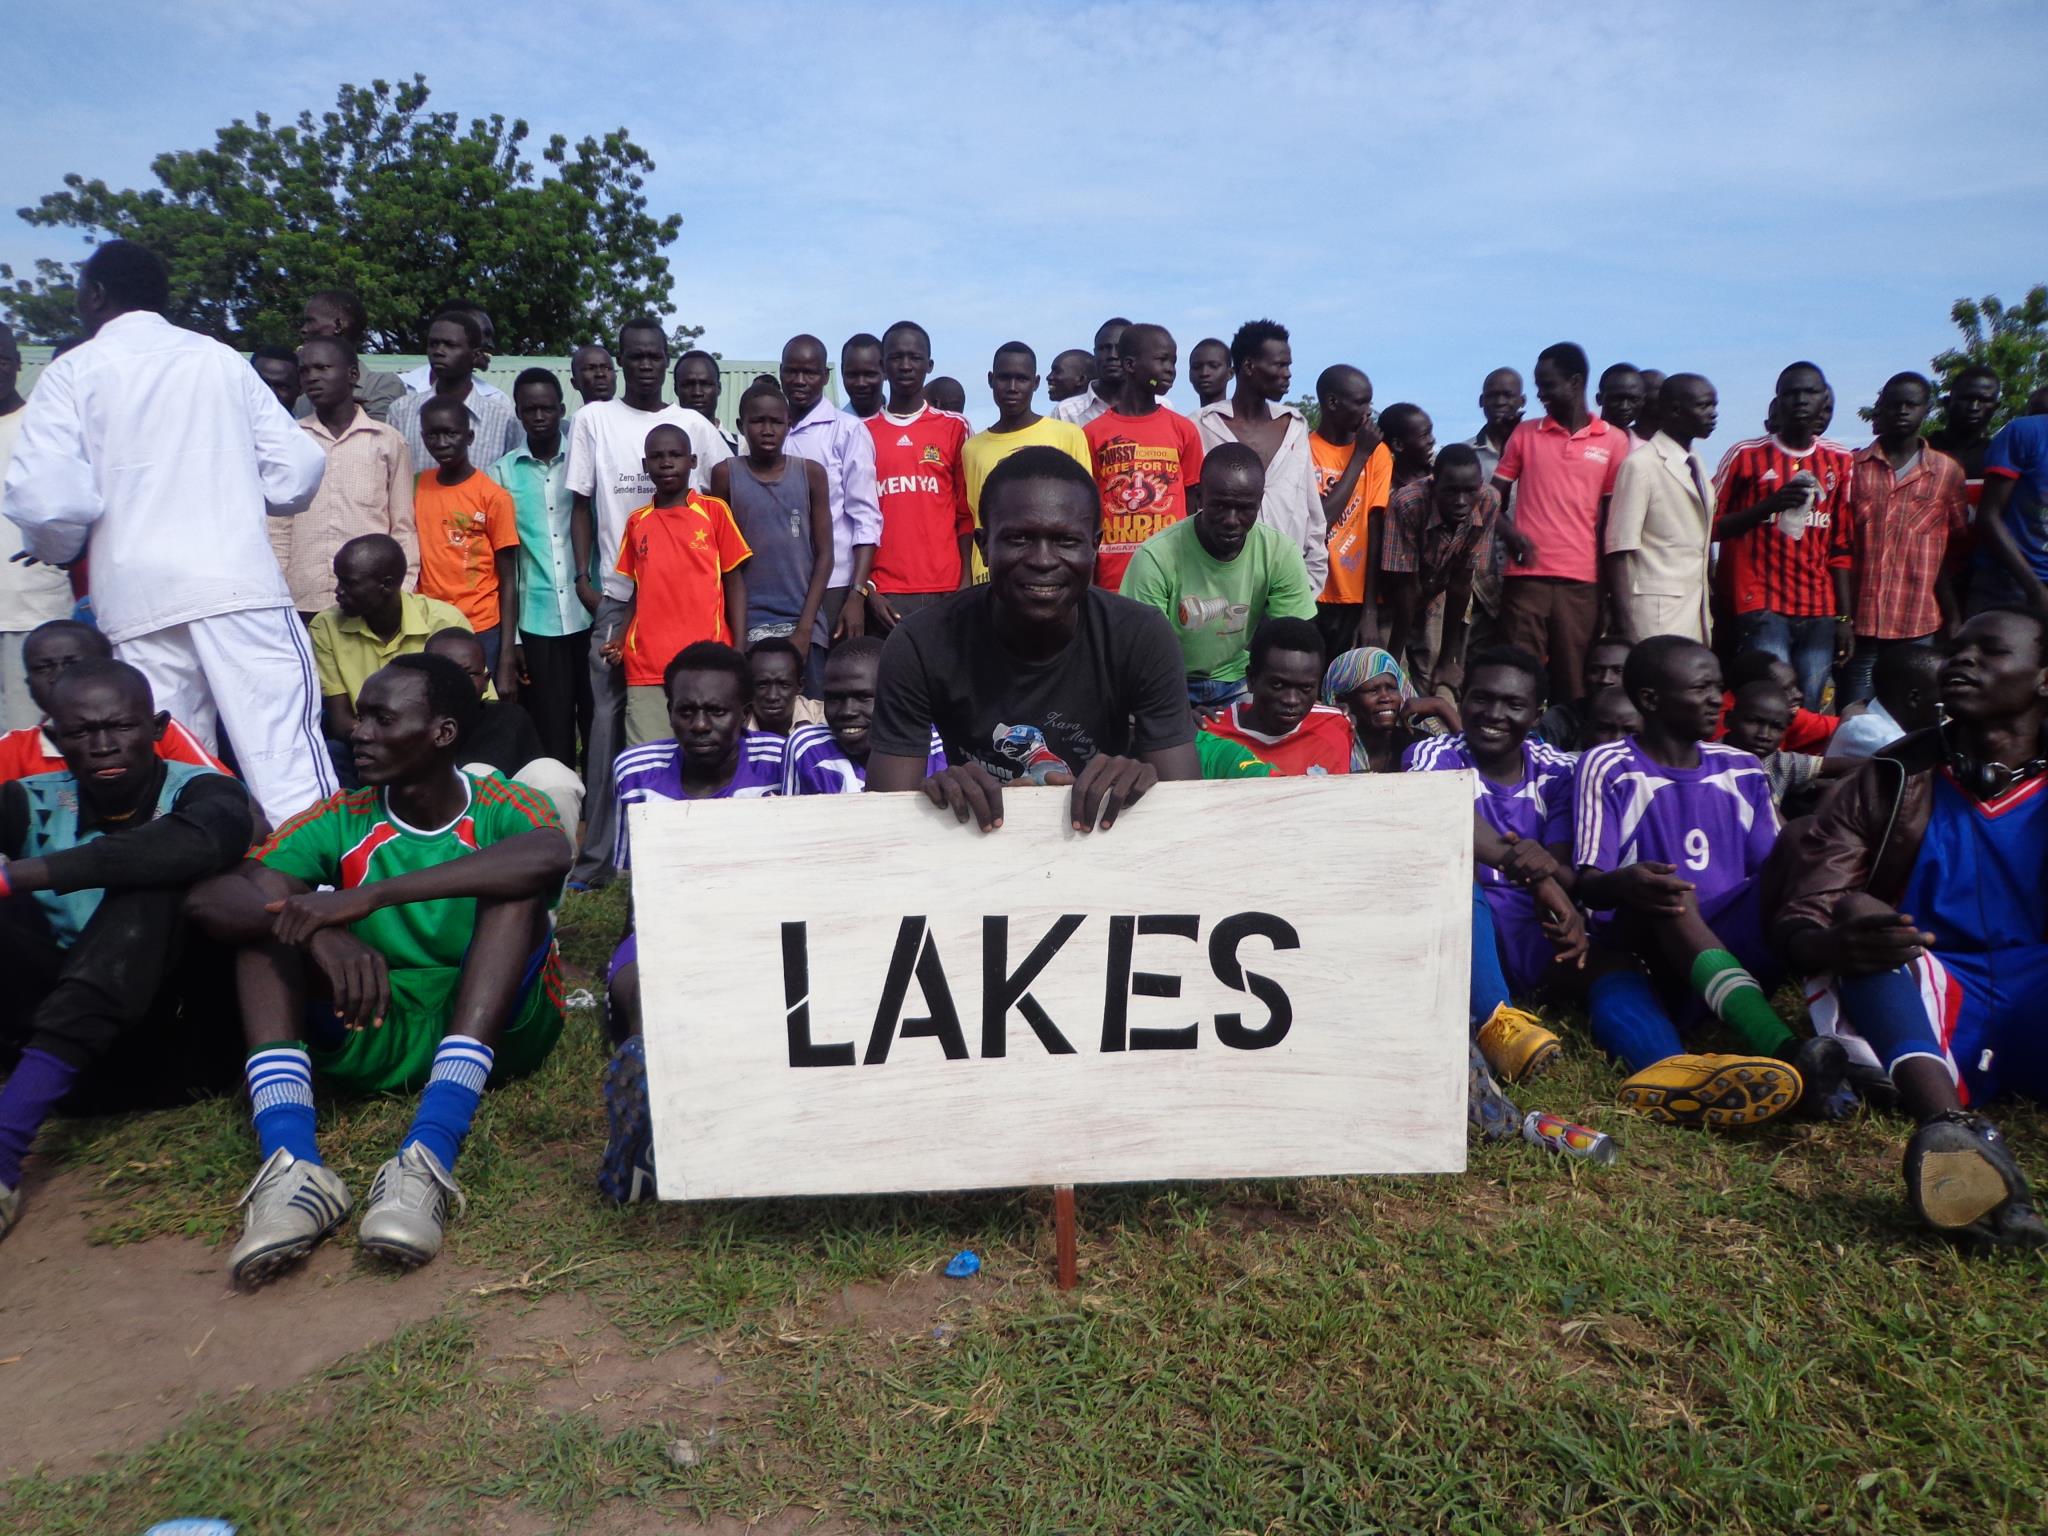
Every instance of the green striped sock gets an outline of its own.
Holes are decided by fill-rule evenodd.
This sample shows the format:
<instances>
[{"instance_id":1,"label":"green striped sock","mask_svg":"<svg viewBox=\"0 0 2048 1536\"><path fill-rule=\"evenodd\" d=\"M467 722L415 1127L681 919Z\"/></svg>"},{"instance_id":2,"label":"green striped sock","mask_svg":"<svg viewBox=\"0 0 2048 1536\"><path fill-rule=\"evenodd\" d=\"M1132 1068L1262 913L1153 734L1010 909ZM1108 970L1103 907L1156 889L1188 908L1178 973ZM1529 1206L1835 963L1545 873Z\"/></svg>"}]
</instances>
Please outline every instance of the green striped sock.
<instances>
[{"instance_id":1,"label":"green striped sock","mask_svg":"<svg viewBox=\"0 0 2048 1536\"><path fill-rule=\"evenodd\" d=\"M1716 1016L1730 1026L1749 1049L1762 1055L1783 1056L1796 1041L1792 1031L1777 1015L1759 984L1732 953L1723 949L1708 949L1697 956L1692 964L1690 984Z\"/></svg>"}]
</instances>

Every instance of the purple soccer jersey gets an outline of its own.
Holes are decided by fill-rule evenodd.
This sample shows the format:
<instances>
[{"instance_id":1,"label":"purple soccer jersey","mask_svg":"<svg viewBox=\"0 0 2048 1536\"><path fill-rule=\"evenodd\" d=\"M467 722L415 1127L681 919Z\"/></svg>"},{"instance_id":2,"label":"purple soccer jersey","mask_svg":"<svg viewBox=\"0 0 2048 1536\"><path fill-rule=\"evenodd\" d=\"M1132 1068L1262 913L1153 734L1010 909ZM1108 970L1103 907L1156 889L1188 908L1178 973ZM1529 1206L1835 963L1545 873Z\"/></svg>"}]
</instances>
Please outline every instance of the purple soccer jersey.
<instances>
[{"instance_id":1,"label":"purple soccer jersey","mask_svg":"<svg viewBox=\"0 0 2048 1536\"><path fill-rule=\"evenodd\" d=\"M821 725L798 725L788 737L781 792L785 796L858 793L865 789L865 765L853 762L842 752L828 727ZM937 731L932 732L926 768L927 777L942 771L949 765Z\"/></svg>"},{"instance_id":2,"label":"purple soccer jersey","mask_svg":"<svg viewBox=\"0 0 2048 1536\"><path fill-rule=\"evenodd\" d=\"M1780 822L1761 763L1751 754L1720 743L1700 742L1700 765L1690 771L1655 763L1630 736L1581 754L1574 793L1574 863L1608 872L1636 862L1664 862L1693 885L1702 917L1709 923L1748 891L1777 840Z\"/></svg>"},{"instance_id":3,"label":"purple soccer jersey","mask_svg":"<svg viewBox=\"0 0 2048 1536\"><path fill-rule=\"evenodd\" d=\"M1478 771L1462 734L1417 741L1404 754L1405 771L1445 771L1470 768L1475 772L1474 807L1494 830L1546 846L1569 844L1572 838L1572 787L1576 756L1529 738L1522 744L1523 778L1517 786L1497 784ZM1555 950L1543 932L1534 897L1528 890L1507 880L1499 871L1480 865L1474 872L1492 913L1504 974L1512 994L1520 995L1543 981L1552 969Z\"/></svg>"},{"instance_id":4,"label":"purple soccer jersey","mask_svg":"<svg viewBox=\"0 0 2048 1536\"><path fill-rule=\"evenodd\" d=\"M655 799L682 800L681 753L677 742L669 738L622 751L613 764L619 814L615 866L621 873L630 869L627 806ZM737 768L731 781L715 794L698 798L754 798L779 795L782 791L785 739L770 732L747 731L742 734Z\"/></svg>"}]
</instances>

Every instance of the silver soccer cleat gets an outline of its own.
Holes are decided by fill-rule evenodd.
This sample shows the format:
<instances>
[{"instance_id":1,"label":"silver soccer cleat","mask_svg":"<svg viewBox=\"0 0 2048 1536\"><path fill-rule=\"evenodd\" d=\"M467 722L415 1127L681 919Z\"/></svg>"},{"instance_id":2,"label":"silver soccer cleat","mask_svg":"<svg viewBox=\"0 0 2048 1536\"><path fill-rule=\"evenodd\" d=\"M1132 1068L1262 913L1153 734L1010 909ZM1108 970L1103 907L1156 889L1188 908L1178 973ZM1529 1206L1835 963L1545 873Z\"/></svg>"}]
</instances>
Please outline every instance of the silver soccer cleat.
<instances>
[{"instance_id":1,"label":"silver soccer cleat","mask_svg":"<svg viewBox=\"0 0 2048 1536\"><path fill-rule=\"evenodd\" d=\"M232 1281L245 1287L264 1283L307 1254L342 1224L354 1204L341 1177L319 1164L299 1160L283 1147L272 1153L237 1203L248 1209L243 1235L229 1256Z\"/></svg>"},{"instance_id":2,"label":"silver soccer cleat","mask_svg":"<svg viewBox=\"0 0 2048 1536\"><path fill-rule=\"evenodd\" d=\"M379 1168L372 1186L369 1205L358 1227L358 1243L363 1249L412 1268L434 1259L442 1243L450 1195L454 1197L459 1211L466 1210L466 1199L450 1174L424 1145L414 1143Z\"/></svg>"}]
</instances>

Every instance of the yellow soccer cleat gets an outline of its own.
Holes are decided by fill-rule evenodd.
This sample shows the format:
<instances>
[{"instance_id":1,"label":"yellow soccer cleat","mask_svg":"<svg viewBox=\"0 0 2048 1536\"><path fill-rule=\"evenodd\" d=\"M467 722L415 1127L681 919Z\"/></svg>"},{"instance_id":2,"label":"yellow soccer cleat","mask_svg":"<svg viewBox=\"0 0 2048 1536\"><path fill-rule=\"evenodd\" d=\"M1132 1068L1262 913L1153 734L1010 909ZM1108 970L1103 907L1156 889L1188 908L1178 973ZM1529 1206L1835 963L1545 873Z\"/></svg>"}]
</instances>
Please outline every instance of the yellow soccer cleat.
<instances>
[{"instance_id":1,"label":"yellow soccer cleat","mask_svg":"<svg viewBox=\"0 0 2048 1536\"><path fill-rule=\"evenodd\" d=\"M1477 1033L1475 1042L1495 1075L1508 1082L1520 1082L1535 1077L1553 1065L1561 1051L1559 1038L1529 1012L1501 1004Z\"/></svg>"},{"instance_id":2,"label":"yellow soccer cleat","mask_svg":"<svg viewBox=\"0 0 2048 1536\"><path fill-rule=\"evenodd\" d=\"M1618 1103L1662 1123L1718 1129L1737 1129L1761 1124L1795 1108L1805 1087L1796 1068L1776 1059L1758 1056L1681 1054L1661 1060L1627 1078L1618 1092Z\"/></svg>"}]
</instances>

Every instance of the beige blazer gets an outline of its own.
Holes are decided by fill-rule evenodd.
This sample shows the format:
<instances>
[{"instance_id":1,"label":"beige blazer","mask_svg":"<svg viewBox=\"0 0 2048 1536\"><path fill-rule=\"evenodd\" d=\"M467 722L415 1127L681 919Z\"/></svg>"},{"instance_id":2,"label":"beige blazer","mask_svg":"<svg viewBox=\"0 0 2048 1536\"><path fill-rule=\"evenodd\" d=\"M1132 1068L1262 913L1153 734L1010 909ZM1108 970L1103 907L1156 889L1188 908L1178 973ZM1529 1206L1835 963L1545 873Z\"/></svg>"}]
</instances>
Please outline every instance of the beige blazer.
<instances>
[{"instance_id":1,"label":"beige blazer","mask_svg":"<svg viewBox=\"0 0 2048 1536\"><path fill-rule=\"evenodd\" d=\"M1659 431L1625 460L1618 473L1609 508L1603 546L1605 554L1626 554L1626 579L1614 600L1627 608L1638 635L1678 634L1706 644L1710 640L1709 555L1714 508L1712 479L1701 458Z\"/></svg>"}]
</instances>

